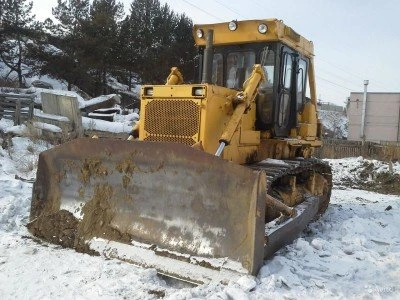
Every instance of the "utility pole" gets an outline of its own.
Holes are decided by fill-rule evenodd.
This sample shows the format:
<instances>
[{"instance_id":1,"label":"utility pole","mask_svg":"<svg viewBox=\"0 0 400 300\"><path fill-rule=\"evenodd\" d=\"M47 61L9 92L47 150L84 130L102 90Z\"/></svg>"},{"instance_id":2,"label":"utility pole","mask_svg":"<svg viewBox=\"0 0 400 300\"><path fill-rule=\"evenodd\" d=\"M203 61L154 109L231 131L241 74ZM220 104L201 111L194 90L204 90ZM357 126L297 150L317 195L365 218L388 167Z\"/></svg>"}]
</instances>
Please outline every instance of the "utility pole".
<instances>
[{"instance_id":1,"label":"utility pole","mask_svg":"<svg viewBox=\"0 0 400 300\"><path fill-rule=\"evenodd\" d=\"M365 139L365 123L367 108L367 89L369 82L369 80L364 80L364 93L362 110L361 119L361 127L360 136L362 140L362 141L364 145Z\"/></svg>"},{"instance_id":2,"label":"utility pole","mask_svg":"<svg viewBox=\"0 0 400 300\"><path fill-rule=\"evenodd\" d=\"M397 142L400 142L400 102L399 100L399 104L398 119L398 123L397 138Z\"/></svg>"}]
</instances>

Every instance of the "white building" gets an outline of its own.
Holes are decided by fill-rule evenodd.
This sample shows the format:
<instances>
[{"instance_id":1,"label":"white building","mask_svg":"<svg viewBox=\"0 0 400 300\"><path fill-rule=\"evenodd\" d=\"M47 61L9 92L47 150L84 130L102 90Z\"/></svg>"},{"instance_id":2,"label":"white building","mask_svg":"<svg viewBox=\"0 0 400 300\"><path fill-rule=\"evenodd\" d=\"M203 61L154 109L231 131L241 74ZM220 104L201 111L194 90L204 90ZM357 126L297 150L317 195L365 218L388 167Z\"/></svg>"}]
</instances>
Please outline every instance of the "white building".
<instances>
[{"instance_id":1,"label":"white building","mask_svg":"<svg viewBox=\"0 0 400 300\"><path fill-rule=\"evenodd\" d=\"M365 121L365 125L364 129L365 135L365 140L374 142L387 141L396 142L400 141L400 93L368 93L367 94ZM349 120L348 133L348 140L362 140L361 133L361 124L363 104L363 92L352 92L350 95L347 110L347 115Z\"/></svg>"}]
</instances>

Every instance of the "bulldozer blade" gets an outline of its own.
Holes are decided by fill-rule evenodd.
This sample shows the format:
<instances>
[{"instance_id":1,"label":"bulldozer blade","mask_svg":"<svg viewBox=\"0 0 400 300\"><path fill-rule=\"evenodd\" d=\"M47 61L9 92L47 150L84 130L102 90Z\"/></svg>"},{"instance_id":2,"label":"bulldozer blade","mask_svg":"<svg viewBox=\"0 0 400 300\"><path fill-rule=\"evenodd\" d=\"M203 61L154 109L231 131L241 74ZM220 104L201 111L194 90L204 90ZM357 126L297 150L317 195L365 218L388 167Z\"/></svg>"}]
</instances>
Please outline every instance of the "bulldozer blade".
<instances>
[{"instance_id":1,"label":"bulldozer blade","mask_svg":"<svg viewBox=\"0 0 400 300\"><path fill-rule=\"evenodd\" d=\"M264 250L266 179L265 174L224 160L182 144L157 142L137 142L107 139L77 139L41 153L39 159L37 175L33 190L29 228L31 233L48 241L70 247L82 252L106 254L110 257L117 257L141 266L156 268L162 274L197 283L233 278L235 274L256 274L263 263Z\"/></svg>"}]
</instances>

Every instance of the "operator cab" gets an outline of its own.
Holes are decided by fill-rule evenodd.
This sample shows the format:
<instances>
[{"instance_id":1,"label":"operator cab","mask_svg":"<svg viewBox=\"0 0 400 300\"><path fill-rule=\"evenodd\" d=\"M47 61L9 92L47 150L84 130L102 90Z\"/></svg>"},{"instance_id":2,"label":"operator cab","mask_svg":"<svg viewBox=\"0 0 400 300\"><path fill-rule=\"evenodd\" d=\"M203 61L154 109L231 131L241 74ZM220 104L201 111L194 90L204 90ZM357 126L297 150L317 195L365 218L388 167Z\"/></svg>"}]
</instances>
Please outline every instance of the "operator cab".
<instances>
[{"instance_id":1,"label":"operator cab","mask_svg":"<svg viewBox=\"0 0 400 300\"><path fill-rule=\"evenodd\" d=\"M276 136L288 136L290 129L297 125L297 113L302 111L306 98L307 76L309 59L280 42L269 42L267 43L252 43L236 45L218 46L214 46L214 50L212 70L211 83L220 86L237 90L242 90L244 81L250 76L254 64L262 64L267 79L259 86L259 94L256 99L257 113L256 130L268 130L273 129ZM203 66L203 55L204 47L199 47L199 82L201 82L201 77Z\"/></svg>"}]
</instances>

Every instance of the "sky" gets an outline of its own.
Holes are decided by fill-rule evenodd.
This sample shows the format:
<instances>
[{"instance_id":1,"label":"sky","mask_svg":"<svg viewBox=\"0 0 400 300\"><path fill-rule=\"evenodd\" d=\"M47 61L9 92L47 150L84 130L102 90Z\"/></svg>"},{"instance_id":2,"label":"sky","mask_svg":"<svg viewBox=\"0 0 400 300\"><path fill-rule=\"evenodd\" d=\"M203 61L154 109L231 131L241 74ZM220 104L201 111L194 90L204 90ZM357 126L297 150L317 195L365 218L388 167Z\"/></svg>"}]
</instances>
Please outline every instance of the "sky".
<instances>
[{"instance_id":1,"label":"sky","mask_svg":"<svg viewBox=\"0 0 400 300\"><path fill-rule=\"evenodd\" d=\"M351 92L361 92L364 88L363 83L364 79L369 79L368 92L400 92L400 59L397 54L400 48L400 0L288 0L284 1L268 0L204 0L200 1L188 0L176 0L166 1L160 0L161 3L167 3L174 12L187 14L197 24L226 22L232 20L276 18L281 20L300 34L314 43L317 92L319 99L337 104L343 105ZM33 0L33 11L39 20L43 20L51 16L51 8L57 5L57 0ZM121 0L127 13L132 0Z\"/></svg>"}]
</instances>

